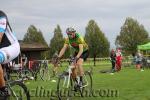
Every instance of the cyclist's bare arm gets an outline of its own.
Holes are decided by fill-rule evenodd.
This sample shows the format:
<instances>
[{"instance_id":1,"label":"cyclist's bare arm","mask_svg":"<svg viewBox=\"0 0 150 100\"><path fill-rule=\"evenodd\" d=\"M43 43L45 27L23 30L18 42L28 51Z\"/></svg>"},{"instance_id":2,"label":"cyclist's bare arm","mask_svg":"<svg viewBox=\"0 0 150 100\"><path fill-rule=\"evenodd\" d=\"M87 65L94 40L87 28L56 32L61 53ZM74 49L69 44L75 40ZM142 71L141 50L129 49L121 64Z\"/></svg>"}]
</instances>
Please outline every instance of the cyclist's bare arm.
<instances>
[{"instance_id":1,"label":"cyclist's bare arm","mask_svg":"<svg viewBox=\"0 0 150 100\"><path fill-rule=\"evenodd\" d=\"M2 39L4 33L1 33L0 31L0 41L1 43Z\"/></svg>"},{"instance_id":2,"label":"cyclist's bare arm","mask_svg":"<svg viewBox=\"0 0 150 100\"><path fill-rule=\"evenodd\" d=\"M55 58L53 59L53 63L54 67L57 67L60 59L62 57L66 50L68 46L69 45L65 44L64 45L60 52L59 51L59 55Z\"/></svg>"},{"instance_id":3,"label":"cyclist's bare arm","mask_svg":"<svg viewBox=\"0 0 150 100\"><path fill-rule=\"evenodd\" d=\"M64 44L64 45L60 52L59 53L58 57L61 58L65 52L68 47L68 44ZM53 69L53 73L57 73L58 67L58 62L56 62L54 61L53 65L54 65Z\"/></svg>"},{"instance_id":4,"label":"cyclist's bare arm","mask_svg":"<svg viewBox=\"0 0 150 100\"><path fill-rule=\"evenodd\" d=\"M5 82L3 76L4 78L3 74L3 70L1 64L0 65L0 87L1 87L5 86ZM2 38L4 33L0 32L0 44L2 40Z\"/></svg>"},{"instance_id":5,"label":"cyclist's bare arm","mask_svg":"<svg viewBox=\"0 0 150 100\"><path fill-rule=\"evenodd\" d=\"M64 45L59 54L58 57L61 58L65 52L68 47L68 44L64 44Z\"/></svg>"}]
</instances>

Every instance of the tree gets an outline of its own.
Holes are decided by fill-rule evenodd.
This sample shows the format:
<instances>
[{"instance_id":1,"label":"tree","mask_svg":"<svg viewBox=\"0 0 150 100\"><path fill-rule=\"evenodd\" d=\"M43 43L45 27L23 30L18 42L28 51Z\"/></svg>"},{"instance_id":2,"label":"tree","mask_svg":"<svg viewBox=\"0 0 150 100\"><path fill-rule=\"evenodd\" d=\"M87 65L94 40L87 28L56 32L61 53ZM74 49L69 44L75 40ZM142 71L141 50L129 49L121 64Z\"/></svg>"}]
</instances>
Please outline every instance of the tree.
<instances>
[{"instance_id":1,"label":"tree","mask_svg":"<svg viewBox=\"0 0 150 100\"><path fill-rule=\"evenodd\" d=\"M130 54L134 52L136 52L137 48L137 45L142 44L143 44L149 41L149 38L148 33L145 29L144 26L139 24L138 21L132 18L128 17L125 22L123 26L122 25L120 33L116 38L115 44L118 45L116 46L122 48L126 54Z\"/></svg>"},{"instance_id":2,"label":"tree","mask_svg":"<svg viewBox=\"0 0 150 100\"><path fill-rule=\"evenodd\" d=\"M46 46L48 46L43 36L41 31L40 30L38 31L34 25L30 25L30 26L27 31L27 32L24 37L23 40L23 42L28 43L34 43L32 42L40 43Z\"/></svg>"},{"instance_id":3,"label":"tree","mask_svg":"<svg viewBox=\"0 0 150 100\"><path fill-rule=\"evenodd\" d=\"M59 50L63 47L64 41L63 35L61 29L59 25L57 25L57 26L54 30L54 36L53 37L50 41L49 47L50 47L49 55L51 58L54 54L54 53L58 52L59 54Z\"/></svg>"},{"instance_id":4,"label":"tree","mask_svg":"<svg viewBox=\"0 0 150 100\"><path fill-rule=\"evenodd\" d=\"M93 57L94 57L94 62L95 60L95 58L98 57L104 57L109 55L109 48L110 46L108 40L105 36L104 34L100 29L97 24L94 20L90 20L86 28L85 39L85 40L87 43L89 47L90 55L88 56Z\"/></svg>"}]
</instances>

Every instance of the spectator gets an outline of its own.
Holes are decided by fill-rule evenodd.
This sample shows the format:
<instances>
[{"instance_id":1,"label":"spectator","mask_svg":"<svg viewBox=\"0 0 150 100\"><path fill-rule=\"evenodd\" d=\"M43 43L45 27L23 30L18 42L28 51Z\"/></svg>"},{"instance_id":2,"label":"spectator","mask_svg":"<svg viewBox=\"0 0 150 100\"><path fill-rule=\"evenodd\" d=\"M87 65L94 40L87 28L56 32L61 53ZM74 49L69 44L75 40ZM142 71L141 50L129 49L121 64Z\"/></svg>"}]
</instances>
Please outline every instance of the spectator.
<instances>
[{"instance_id":1,"label":"spectator","mask_svg":"<svg viewBox=\"0 0 150 100\"><path fill-rule=\"evenodd\" d=\"M143 56L140 52L139 49L136 55L136 66L137 70L141 70L142 72L141 68L142 66L142 62Z\"/></svg>"},{"instance_id":2,"label":"spectator","mask_svg":"<svg viewBox=\"0 0 150 100\"><path fill-rule=\"evenodd\" d=\"M122 62L122 54L120 49L117 49L116 54L116 71L120 71L121 70Z\"/></svg>"},{"instance_id":3,"label":"spectator","mask_svg":"<svg viewBox=\"0 0 150 100\"><path fill-rule=\"evenodd\" d=\"M27 62L27 58L25 54L22 54L21 61L21 67L26 67Z\"/></svg>"},{"instance_id":4,"label":"spectator","mask_svg":"<svg viewBox=\"0 0 150 100\"><path fill-rule=\"evenodd\" d=\"M116 55L114 49L112 49L110 54L110 58L112 66L112 70L111 68L112 71L110 72L114 73L115 71L116 59Z\"/></svg>"},{"instance_id":5,"label":"spectator","mask_svg":"<svg viewBox=\"0 0 150 100\"><path fill-rule=\"evenodd\" d=\"M136 54L134 53L132 53L133 61L132 59L132 64L135 65L136 63Z\"/></svg>"}]
</instances>

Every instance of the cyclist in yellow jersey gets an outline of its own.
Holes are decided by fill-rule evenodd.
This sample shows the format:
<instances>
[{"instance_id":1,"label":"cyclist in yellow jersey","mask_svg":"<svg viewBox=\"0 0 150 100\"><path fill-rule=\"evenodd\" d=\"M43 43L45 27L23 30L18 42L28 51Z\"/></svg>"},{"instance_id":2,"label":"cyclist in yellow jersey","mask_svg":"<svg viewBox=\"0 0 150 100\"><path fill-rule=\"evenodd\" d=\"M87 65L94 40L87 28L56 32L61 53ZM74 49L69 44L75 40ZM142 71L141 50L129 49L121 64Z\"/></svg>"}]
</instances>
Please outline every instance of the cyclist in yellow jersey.
<instances>
[{"instance_id":1,"label":"cyclist in yellow jersey","mask_svg":"<svg viewBox=\"0 0 150 100\"><path fill-rule=\"evenodd\" d=\"M82 85L82 77L84 73L82 65L83 65L84 60L86 60L86 57L87 59L89 53L88 50L88 46L84 40L84 38L78 33L76 33L76 30L74 28L70 27L66 29L66 32L68 36L65 40L64 46L63 47L60 52L58 56L58 59L60 59L63 55L68 47L71 46L75 49L74 58L75 56L74 61L75 62L71 65L75 67L72 69L72 76L75 81L77 80L76 77L77 75L76 68L80 69L79 70L80 80L79 85Z\"/></svg>"}]
</instances>

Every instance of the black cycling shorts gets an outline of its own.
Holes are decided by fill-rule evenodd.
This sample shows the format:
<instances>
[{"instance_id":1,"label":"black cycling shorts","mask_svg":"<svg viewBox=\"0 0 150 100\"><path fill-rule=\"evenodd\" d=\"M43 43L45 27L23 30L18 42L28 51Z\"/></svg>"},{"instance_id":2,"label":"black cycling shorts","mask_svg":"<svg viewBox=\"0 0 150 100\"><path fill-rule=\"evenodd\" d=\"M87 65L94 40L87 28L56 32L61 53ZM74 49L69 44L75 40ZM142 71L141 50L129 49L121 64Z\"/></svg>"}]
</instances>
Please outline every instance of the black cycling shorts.
<instances>
[{"instance_id":1,"label":"black cycling shorts","mask_svg":"<svg viewBox=\"0 0 150 100\"><path fill-rule=\"evenodd\" d=\"M87 49L86 52L85 50L79 58L81 58L85 61L88 57L89 55L89 51ZM78 53L79 52L75 52L74 55L75 58L76 56Z\"/></svg>"}]
</instances>

